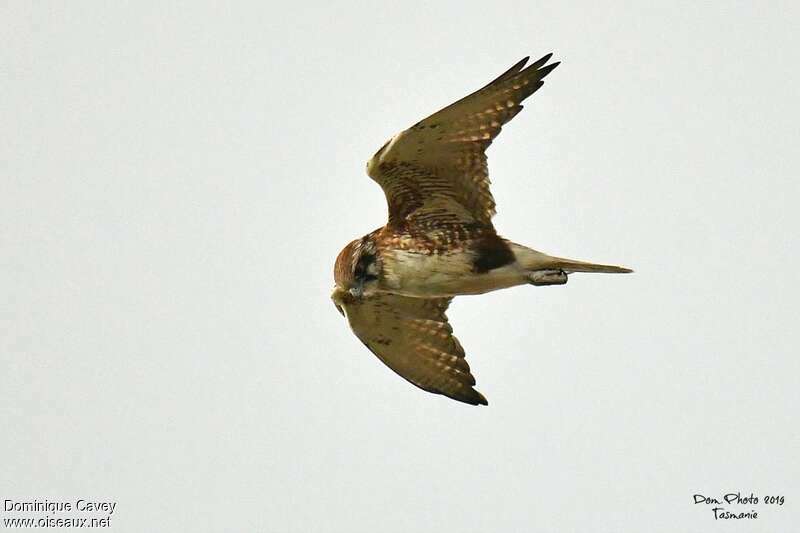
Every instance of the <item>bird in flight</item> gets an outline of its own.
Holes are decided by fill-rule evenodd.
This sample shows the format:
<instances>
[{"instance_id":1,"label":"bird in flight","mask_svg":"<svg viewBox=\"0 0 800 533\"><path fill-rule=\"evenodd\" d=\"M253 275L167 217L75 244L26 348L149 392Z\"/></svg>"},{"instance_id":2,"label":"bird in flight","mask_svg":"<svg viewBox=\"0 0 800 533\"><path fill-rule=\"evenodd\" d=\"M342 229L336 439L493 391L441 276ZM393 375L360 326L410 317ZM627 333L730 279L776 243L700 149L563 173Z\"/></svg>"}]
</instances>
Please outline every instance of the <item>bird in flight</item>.
<instances>
[{"instance_id":1,"label":"bird in flight","mask_svg":"<svg viewBox=\"0 0 800 533\"><path fill-rule=\"evenodd\" d=\"M527 66L527 56L484 87L437 112L389 139L367 163L367 174L383 189L388 205L388 224L346 245L336 259L334 270L335 285L332 298L338 310L344 315L356 336L388 367L419 388L473 405L487 404L486 398L474 388L475 379L445 314L452 298L461 295L473 295L524 284L539 286L565 284L573 272L628 273L631 269L554 257L502 238L497 234L491 220L495 212L485 152L505 124L523 109L521 103L543 85L543 80L559 63L549 63L551 53Z\"/></svg>"}]
</instances>

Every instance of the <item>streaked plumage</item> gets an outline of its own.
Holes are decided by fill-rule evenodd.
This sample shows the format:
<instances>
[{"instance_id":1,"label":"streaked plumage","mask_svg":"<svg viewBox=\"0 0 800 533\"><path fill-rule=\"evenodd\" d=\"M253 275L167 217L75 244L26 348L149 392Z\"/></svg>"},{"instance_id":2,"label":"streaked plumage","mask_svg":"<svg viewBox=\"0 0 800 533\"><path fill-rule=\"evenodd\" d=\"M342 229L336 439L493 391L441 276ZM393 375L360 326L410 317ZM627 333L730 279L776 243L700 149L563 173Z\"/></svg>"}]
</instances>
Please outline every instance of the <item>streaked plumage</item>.
<instances>
[{"instance_id":1,"label":"streaked plumage","mask_svg":"<svg viewBox=\"0 0 800 533\"><path fill-rule=\"evenodd\" d=\"M520 103L543 85L543 78L560 63L548 64L551 53L525 68L527 57L483 88L441 110L391 138L367 163L367 174L383 188L389 209L388 224L348 244L337 257L334 274L336 284L332 298L360 340L390 368L421 389L475 405L488 403L474 388L475 380L444 313L455 295L478 294L522 284L545 285L564 284L570 272L631 272L625 268L557 258L511 242L497 235L491 221L496 206L490 190L485 151L506 123L523 109Z\"/></svg>"}]
</instances>

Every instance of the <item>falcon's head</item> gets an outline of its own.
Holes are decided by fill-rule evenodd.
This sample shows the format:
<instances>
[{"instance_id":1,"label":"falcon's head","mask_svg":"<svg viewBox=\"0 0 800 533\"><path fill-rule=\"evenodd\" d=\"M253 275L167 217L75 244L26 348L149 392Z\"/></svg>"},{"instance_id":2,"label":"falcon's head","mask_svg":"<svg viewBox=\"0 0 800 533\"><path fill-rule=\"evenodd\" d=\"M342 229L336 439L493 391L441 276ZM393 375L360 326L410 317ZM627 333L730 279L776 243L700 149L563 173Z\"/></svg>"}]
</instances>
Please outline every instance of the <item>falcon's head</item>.
<instances>
[{"instance_id":1,"label":"falcon's head","mask_svg":"<svg viewBox=\"0 0 800 533\"><path fill-rule=\"evenodd\" d=\"M371 234L362 238L352 241L340 252L336 260L334 271L335 286L332 298L341 313L341 303L351 303L371 294L377 289L381 267L375 243Z\"/></svg>"}]
</instances>

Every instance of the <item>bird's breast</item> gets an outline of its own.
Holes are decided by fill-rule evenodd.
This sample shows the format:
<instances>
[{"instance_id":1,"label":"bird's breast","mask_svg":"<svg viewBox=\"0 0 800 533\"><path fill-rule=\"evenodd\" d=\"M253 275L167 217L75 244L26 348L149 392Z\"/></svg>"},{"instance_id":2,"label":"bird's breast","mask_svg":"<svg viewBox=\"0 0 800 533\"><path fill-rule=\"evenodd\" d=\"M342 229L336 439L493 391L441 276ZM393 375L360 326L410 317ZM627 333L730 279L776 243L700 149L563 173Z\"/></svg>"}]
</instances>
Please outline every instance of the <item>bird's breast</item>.
<instances>
[{"instance_id":1,"label":"bird's breast","mask_svg":"<svg viewBox=\"0 0 800 533\"><path fill-rule=\"evenodd\" d=\"M423 253L405 250L390 250L383 253L383 263L382 290L414 297L447 297L462 294L479 294L519 284L521 280L519 269L514 264L484 273L478 273L475 268L475 253L469 250L455 250L443 253Z\"/></svg>"}]
</instances>

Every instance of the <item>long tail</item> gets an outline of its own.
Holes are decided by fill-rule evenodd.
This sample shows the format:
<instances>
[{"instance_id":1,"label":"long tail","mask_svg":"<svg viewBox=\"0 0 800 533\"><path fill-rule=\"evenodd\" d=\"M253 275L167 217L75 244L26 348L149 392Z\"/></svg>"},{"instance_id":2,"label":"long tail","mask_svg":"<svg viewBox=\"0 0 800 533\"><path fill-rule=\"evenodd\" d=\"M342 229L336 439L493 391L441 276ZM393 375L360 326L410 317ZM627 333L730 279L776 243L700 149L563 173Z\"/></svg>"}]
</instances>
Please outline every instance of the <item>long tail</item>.
<instances>
[{"instance_id":1,"label":"long tail","mask_svg":"<svg viewBox=\"0 0 800 533\"><path fill-rule=\"evenodd\" d=\"M547 270L551 269L555 270L559 269L568 272L613 273L629 273L633 272L631 269L619 266L592 263L563 258L554 257L515 243L509 243L517 259L522 266L529 270Z\"/></svg>"},{"instance_id":2,"label":"long tail","mask_svg":"<svg viewBox=\"0 0 800 533\"><path fill-rule=\"evenodd\" d=\"M553 257L553 262L554 268L558 268L567 272L612 273L630 273L634 270L627 268L618 266L599 264L567 259Z\"/></svg>"}]
</instances>

